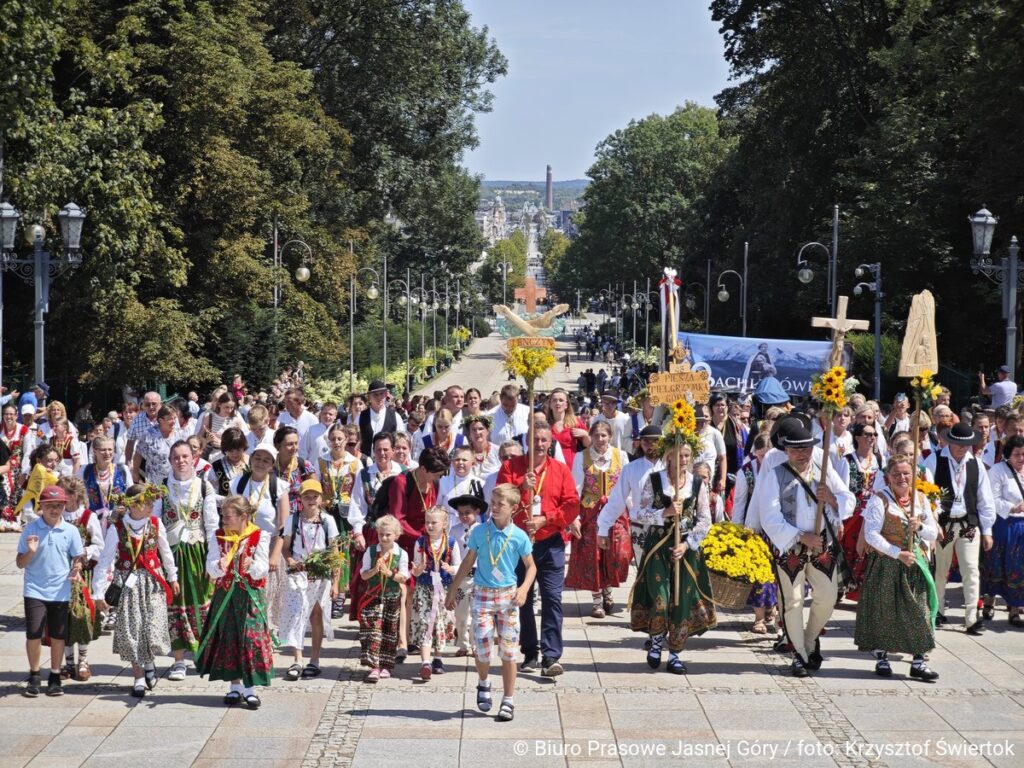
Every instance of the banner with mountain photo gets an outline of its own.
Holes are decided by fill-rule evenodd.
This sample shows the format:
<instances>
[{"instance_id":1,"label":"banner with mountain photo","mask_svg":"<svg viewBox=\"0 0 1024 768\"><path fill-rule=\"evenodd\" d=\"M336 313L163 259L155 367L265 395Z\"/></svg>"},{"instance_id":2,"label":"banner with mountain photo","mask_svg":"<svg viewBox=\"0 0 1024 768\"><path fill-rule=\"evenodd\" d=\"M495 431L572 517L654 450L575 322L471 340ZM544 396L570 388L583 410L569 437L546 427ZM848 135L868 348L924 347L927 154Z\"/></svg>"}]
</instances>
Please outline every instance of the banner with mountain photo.
<instances>
[{"instance_id":1,"label":"banner with mountain photo","mask_svg":"<svg viewBox=\"0 0 1024 768\"><path fill-rule=\"evenodd\" d=\"M733 337L680 332L677 336L692 370L708 370L712 389L740 392L752 392L763 378L774 375L790 395L809 396L812 375L826 370L831 347L831 342L798 340ZM849 370L852 353L851 345L844 345L843 364Z\"/></svg>"}]
</instances>

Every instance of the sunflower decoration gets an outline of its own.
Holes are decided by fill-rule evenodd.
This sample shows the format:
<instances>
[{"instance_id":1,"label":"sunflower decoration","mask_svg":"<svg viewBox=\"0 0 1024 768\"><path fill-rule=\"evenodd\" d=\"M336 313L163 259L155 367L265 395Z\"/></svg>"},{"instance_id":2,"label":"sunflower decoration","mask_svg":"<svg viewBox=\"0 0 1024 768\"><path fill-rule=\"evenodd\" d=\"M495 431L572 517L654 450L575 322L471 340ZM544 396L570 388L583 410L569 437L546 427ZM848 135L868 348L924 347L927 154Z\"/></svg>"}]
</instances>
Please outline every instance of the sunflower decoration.
<instances>
[{"instance_id":1,"label":"sunflower decoration","mask_svg":"<svg viewBox=\"0 0 1024 768\"><path fill-rule=\"evenodd\" d=\"M930 408L933 403L943 391L942 386L935 381L935 373L927 368L921 370L919 374L911 380L910 385L914 398L922 409Z\"/></svg>"},{"instance_id":2,"label":"sunflower decoration","mask_svg":"<svg viewBox=\"0 0 1024 768\"><path fill-rule=\"evenodd\" d=\"M841 366L833 366L823 373L815 375L812 379L811 396L818 401L822 411L831 417L848 405L849 398L855 391L859 383L857 379L852 377L847 377L846 370Z\"/></svg>"},{"instance_id":3,"label":"sunflower decoration","mask_svg":"<svg viewBox=\"0 0 1024 768\"><path fill-rule=\"evenodd\" d=\"M677 444L689 445L691 449L691 455L696 457L703 449L703 442L697 432L695 408L683 398L672 402L671 415L664 425L663 436L659 442L659 454L663 456Z\"/></svg>"}]
</instances>

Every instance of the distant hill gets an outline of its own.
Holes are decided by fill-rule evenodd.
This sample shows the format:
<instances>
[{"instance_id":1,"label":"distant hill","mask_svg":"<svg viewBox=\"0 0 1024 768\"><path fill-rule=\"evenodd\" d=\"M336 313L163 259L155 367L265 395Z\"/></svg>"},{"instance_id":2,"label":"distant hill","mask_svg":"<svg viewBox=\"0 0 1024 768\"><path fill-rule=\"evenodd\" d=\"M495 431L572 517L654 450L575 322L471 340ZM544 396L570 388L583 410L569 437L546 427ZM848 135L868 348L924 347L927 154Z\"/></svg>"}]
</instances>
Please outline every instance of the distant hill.
<instances>
[{"instance_id":1,"label":"distant hill","mask_svg":"<svg viewBox=\"0 0 1024 768\"><path fill-rule=\"evenodd\" d=\"M491 180L485 179L481 181L481 186L492 189L500 187L519 188L525 189L534 188L544 191L545 181L525 181L503 180ZM575 179L571 180L553 181L553 189L576 188L585 188L589 183L590 179Z\"/></svg>"}]
</instances>

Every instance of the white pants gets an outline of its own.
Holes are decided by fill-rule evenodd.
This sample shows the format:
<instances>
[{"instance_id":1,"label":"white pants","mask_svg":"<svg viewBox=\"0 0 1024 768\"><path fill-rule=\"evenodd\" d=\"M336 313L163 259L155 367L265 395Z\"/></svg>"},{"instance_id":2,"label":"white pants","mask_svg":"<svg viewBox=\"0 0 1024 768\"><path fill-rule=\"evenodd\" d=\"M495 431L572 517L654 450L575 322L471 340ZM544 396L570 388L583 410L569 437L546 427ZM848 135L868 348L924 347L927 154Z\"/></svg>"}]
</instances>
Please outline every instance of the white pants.
<instances>
[{"instance_id":1,"label":"white pants","mask_svg":"<svg viewBox=\"0 0 1024 768\"><path fill-rule=\"evenodd\" d=\"M834 609L838 594L838 565L834 570L831 578L807 562L792 582L782 569L776 566L779 589L779 598L782 604L786 635L796 651L805 663L814 649L821 630L824 628ZM805 624L803 611L805 584L809 584L812 590L812 597L809 613Z\"/></svg>"},{"instance_id":2,"label":"white pants","mask_svg":"<svg viewBox=\"0 0 1024 768\"><path fill-rule=\"evenodd\" d=\"M980 568L979 564L981 533L976 527L974 540L970 541L962 537L958 528L952 535L952 540L942 542L936 547L935 558L936 567L935 580L938 602L940 612L945 612L945 593L949 569L955 552L962 579L965 613L965 626L969 627L978 621L977 603L980 596Z\"/></svg>"}]
</instances>

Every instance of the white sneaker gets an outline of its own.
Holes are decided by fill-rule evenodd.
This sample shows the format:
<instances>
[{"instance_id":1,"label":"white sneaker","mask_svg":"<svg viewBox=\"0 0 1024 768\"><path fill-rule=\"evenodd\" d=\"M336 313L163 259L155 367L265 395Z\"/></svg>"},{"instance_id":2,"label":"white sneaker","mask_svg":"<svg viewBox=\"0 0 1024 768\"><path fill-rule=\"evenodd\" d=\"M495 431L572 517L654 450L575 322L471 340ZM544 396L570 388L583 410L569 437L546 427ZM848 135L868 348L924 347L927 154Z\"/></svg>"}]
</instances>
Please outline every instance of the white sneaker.
<instances>
[{"instance_id":1,"label":"white sneaker","mask_svg":"<svg viewBox=\"0 0 1024 768\"><path fill-rule=\"evenodd\" d=\"M172 665L168 675L168 680L177 682L184 681L187 675L187 665L183 662L177 662Z\"/></svg>"}]
</instances>

